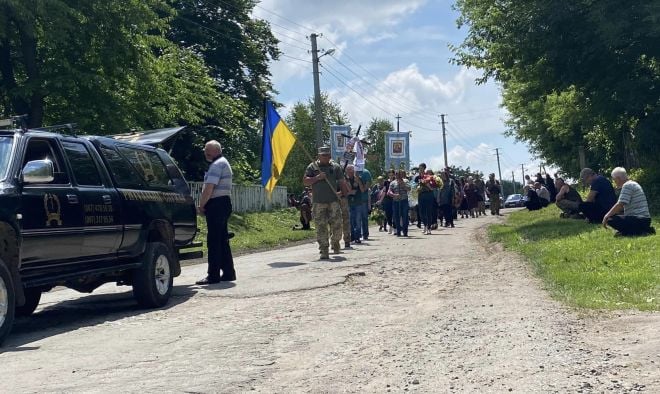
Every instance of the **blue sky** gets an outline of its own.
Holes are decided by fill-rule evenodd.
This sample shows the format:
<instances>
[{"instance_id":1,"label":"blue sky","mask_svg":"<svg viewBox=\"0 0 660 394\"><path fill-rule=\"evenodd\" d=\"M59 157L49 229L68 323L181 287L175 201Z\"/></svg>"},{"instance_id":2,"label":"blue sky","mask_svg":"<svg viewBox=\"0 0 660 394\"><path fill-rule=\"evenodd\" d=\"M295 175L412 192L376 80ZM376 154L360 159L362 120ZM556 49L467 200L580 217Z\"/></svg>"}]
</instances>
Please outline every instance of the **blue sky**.
<instances>
[{"instance_id":1,"label":"blue sky","mask_svg":"<svg viewBox=\"0 0 660 394\"><path fill-rule=\"evenodd\" d=\"M539 165L525 145L503 136L505 111L499 107L501 100L498 86L493 83L477 86L474 81L479 76L479 72L450 64L451 52L447 45L461 43L466 34L465 29L459 30L456 25L457 14L452 8L453 1L437 0L364 0L360 1L278 0L263 0L255 9L254 16L270 21L275 35L281 40L280 48L286 56L271 65L275 87L279 92L277 99L286 105L280 112L284 116L294 103L312 97L313 87L309 35L314 32L324 35L318 41L321 50L335 49L335 53L321 58L321 90L327 92L348 114L354 128L361 123L365 128L373 117L389 119L396 125L395 115L401 115L400 126L402 131L412 131L411 158L413 163L425 162L434 170L443 166L442 137L439 114L446 113L448 154L450 164L498 173L494 148L501 148L502 178L510 179L513 170L518 181L521 177L521 164L525 164L526 172L538 172Z\"/></svg>"}]
</instances>

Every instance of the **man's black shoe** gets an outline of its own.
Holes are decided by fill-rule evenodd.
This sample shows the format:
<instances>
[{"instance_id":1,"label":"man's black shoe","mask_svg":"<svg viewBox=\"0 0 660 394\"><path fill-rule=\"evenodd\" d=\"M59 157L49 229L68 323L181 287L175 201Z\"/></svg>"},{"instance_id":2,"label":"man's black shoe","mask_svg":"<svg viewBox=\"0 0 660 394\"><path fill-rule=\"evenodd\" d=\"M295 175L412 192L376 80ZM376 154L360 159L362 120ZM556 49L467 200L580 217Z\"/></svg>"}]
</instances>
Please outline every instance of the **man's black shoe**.
<instances>
[{"instance_id":1,"label":"man's black shoe","mask_svg":"<svg viewBox=\"0 0 660 394\"><path fill-rule=\"evenodd\" d=\"M226 282L232 281L236 281L236 276L234 275L235 276L230 276L224 277L226 276L221 277L219 281Z\"/></svg>"},{"instance_id":2,"label":"man's black shoe","mask_svg":"<svg viewBox=\"0 0 660 394\"><path fill-rule=\"evenodd\" d=\"M220 282L220 279L211 279L207 277L208 278L205 278L196 282L196 285L204 285L215 284Z\"/></svg>"}]
</instances>

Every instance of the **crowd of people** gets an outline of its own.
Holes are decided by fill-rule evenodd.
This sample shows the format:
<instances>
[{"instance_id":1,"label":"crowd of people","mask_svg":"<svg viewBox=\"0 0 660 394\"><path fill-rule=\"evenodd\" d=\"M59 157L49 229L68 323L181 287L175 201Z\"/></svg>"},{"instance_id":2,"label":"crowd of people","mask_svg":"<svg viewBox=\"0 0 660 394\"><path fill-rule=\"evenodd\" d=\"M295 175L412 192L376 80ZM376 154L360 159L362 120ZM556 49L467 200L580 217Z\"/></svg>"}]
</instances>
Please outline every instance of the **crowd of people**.
<instances>
[{"instance_id":1,"label":"crowd of people","mask_svg":"<svg viewBox=\"0 0 660 394\"><path fill-rule=\"evenodd\" d=\"M410 223L416 224L427 236L440 226L453 228L457 218L475 218L486 214L485 200L489 200L491 215L500 215L501 186L492 172L485 183L479 176L457 177L447 168L435 173L423 163L411 175L404 170L390 170L386 176L379 176L372 186L372 177L368 170L348 164L343 167L331 160L330 147L321 147L318 151L318 158L307 166L303 179L305 191L299 200L290 195L289 204L299 207L302 229L311 230L310 221L315 221L321 260L329 259L329 248L335 253L340 253L342 239L346 248L350 248L351 244L369 240L369 215L379 223L379 230L401 237L407 237ZM527 175L524 190L526 197L525 207L532 211L541 209L553 203L562 211L561 218L581 219L615 229L617 236L651 235L657 233L652 225L647 198L641 186L629 178L625 168L617 167L611 173L611 178L619 191L618 196L611 181L589 168L583 168L579 179L590 188L584 200L576 189L556 174L554 178L538 173L534 181ZM222 153L222 147L218 141L208 141L204 148L205 159L210 163L197 210L207 218L208 275L195 283L202 285L237 280L229 241L234 235L228 231L228 220L232 210L231 200L232 174L231 166Z\"/></svg>"},{"instance_id":2,"label":"crowd of people","mask_svg":"<svg viewBox=\"0 0 660 394\"><path fill-rule=\"evenodd\" d=\"M321 259L329 259L329 252L340 253L342 240L346 249L369 239L369 217L378 222L379 231L401 237L407 237L410 225L416 225L424 235L429 235L440 226L452 228L457 218L476 218L486 214L486 200L490 202L491 215L500 215L501 186L492 173L485 183L479 176L457 177L447 168L435 173L423 163L412 173L392 169L384 176L377 177L375 183L368 169L357 168L350 164L343 167L331 160L330 149L322 146L318 152L318 158L307 167L303 180L305 191L299 200L290 196L290 204L300 208L302 228L308 229L311 218L315 221Z\"/></svg>"},{"instance_id":3,"label":"crowd of people","mask_svg":"<svg viewBox=\"0 0 660 394\"><path fill-rule=\"evenodd\" d=\"M655 229L651 224L651 218L647 199L641 186L636 182L630 179L625 169L621 167L616 167L611 174L612 181L588 168L581 169L580 178L584 185L589 187L589 191L584 200L576 189L556 174L554 179L548 174L543 175L539 172L534 181L527 175L524 190L526 197L525 205L530 211L539 210L554 202L561 211L561 218L578 219L601 225L606 228L611 227L616 230L615 236L628 236L649 235L656 234ZM618 196L612 182L617 186Z\"/></svg>"}]
</instances>

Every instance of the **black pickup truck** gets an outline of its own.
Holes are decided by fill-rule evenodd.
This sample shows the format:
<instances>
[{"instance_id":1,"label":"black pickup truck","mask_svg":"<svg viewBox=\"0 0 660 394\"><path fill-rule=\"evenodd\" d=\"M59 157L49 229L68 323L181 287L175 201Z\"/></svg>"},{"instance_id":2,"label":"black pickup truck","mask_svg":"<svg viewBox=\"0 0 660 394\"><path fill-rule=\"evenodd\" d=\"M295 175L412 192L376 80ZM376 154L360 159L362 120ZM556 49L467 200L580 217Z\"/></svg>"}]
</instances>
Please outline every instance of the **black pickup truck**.
<instances>
[{"instance_id":1,"label":"black pickup truck","mask_svg":"<svg viewBox=\"0 0 660 394\"><path fill-rule=\"evenodd\" d=\"M64 286L83 292L90 292L106 282L132 286L135 299L142 307L160 307L167 303L172 290L173 278L181 273L180 259L199 257L199 253L182 251L191 246L197 231L195 205L186 182L175 163L164 150L105 137L78 136L36 130L10 129L0 131L0 343L8 336L15 316L27 316L35 310L43 293L57 286Z\"/></svg>"}]
</instances>

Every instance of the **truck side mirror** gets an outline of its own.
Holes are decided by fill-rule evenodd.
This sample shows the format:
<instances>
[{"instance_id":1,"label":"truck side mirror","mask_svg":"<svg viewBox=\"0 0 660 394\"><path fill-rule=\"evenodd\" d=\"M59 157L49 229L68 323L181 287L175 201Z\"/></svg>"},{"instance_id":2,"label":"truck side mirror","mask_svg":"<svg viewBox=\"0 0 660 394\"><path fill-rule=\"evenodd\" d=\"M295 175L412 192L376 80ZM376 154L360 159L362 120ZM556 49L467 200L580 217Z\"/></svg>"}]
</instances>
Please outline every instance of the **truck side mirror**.
<instances>
[{"instance_id":1,"label":"truck side mirror","mask_svg":"<svg viewBox=\"0 0 660 394\"><path fill-rule=\"evenodd\" d=\"M24 183L51 183L54 179L54 167L52 161L45 159L47 160L39 160L29 161L24 167L22 171L22 179Z\"/></svg>"}]
</instances>

